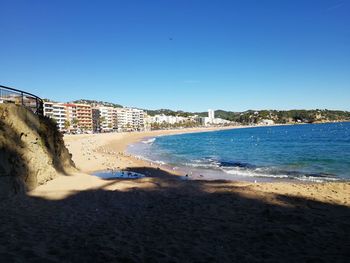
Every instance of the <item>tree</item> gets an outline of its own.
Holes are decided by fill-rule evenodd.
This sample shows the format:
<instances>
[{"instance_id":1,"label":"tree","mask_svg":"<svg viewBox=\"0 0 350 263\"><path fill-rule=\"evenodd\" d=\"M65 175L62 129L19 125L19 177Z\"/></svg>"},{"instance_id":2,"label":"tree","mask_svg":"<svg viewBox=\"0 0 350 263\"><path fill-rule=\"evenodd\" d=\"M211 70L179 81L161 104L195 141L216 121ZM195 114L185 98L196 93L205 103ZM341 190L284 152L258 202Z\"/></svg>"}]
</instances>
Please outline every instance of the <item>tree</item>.
<instances>
[{"instance_id":1,"label":"tree","mask_svg":"<svg viewBox=\"0 0 350 263\"><path fill-rule=\"evenodd\" d=\"M100 124L101 123L104 123L106 120L107 119L103 116L102 115L99 119Z\"/></svg>"},{"instance_id":2,"label":"tree","mask_svg":"<svg viewBox=\"0 0 350 263\"><path fill-rule=\"evenodd\" d=\"M65 120L64 124L64 128L67 130L70 128L71 124L69 120Z\"/></svg>"},{"instance_id":3,"label":"tree","mask_svg":"<svg viewBox=\"0 0 350 263\"><path fill-rule=\"evenodd\" d=\"M79 120L77 118L73 118L72 121L73 126L75 126L79 124Z\"/></svg>"}]
</instances>

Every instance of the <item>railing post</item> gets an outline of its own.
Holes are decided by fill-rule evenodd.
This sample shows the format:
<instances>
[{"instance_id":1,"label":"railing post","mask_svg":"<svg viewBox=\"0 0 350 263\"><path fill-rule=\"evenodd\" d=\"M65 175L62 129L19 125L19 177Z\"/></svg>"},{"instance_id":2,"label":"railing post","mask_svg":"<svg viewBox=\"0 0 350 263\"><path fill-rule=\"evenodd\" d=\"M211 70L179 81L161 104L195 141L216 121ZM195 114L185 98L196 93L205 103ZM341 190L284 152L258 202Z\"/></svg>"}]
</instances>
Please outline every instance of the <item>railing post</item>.
<instances>
[{"instance_id":1,"label":"railing post","mask_svg":"<svg viewBox=\"0 0 350 263\"><path fill-rule=\"evenodd\" d=\"M21 92L21 98L23 107L24 105L24 101L23 92Z\"/></svg>"},{"instance_id":2,"label":"railing post","mask_svg":"<svg viewBox=\"0 0 350 263\"><path fill-rule=\"evenodd\" d=\"M42 100L40 100L40 106L39 107L41 116L44 116L44 104Z\"/></svg>"}]
</instances>

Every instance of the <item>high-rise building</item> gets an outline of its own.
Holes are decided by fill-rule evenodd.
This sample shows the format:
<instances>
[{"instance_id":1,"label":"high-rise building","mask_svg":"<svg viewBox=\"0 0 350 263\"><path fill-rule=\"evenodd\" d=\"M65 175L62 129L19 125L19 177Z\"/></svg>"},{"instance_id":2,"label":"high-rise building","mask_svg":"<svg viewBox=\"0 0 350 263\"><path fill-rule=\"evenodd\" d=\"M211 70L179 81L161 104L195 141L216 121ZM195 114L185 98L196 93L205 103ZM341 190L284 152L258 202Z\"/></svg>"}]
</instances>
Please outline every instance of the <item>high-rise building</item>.
<instances>
[{"instance_id":1,"label":"high-rise building","mask_svg":"<svg viewBox=\"0 0 350 263\"><path fill-rule=\"evenodd\" d=\"M85 104L75 104L76 108L76 117L78 122L78 126L81 130L86 131L92 131L92 110L91 105Z\"/></svg>"},{"instance_id":2,"label":"high-rise building","mask_svg":"<svg viewBox=\"0 0 350 263\"><path fill-rule=\"evenodd\" d=\"M67 115L66 107L63 103L45 102L44 103L44 115L53 119L54 119L57 124L58 129L61 131L64 131L68 128L66 127Z\"/></svg>"},{"instance_id":3,"label":"high-rise building","mask_svg":"<svg viewBox=\"0 0 350 263\"><path fill-rule=\"evenodd\" d=\"M92 131L92 113L91 106L87 104L83 104L67 103L65 105L67 109L67 119L69 122L70 126L69 130L72 131Z\"/></svg>"},{"instance_id":4,"label":"high-rise building","mask_svg":"<svg viewBox=\"0 0 350 263\"><path fill-rule=\"evenodd\" d=\"M113 131L113 130L116 126L116 119L115 108L111 107L104 106L98 105L100 106L96 106L92 109L93 119L93 130L96 132L108 132Z\"/></svg>"},{"instance_id":5,"label":"high-rise building","mask_svg":"<svg viewBox=\"0 0 350 263\"><path fill-rule=\"evenodd\" d=\"M67 112L67 119L69 123L69 128L68 128L70 132L75 132L78 128L78 123L76 111L76 105L74 104L69 103L65 104Z\"/></svg>"},{"instance_id":6,"label":"high-rise building","mask_svg":"<svg viewBox=\"0 0 350 263\"><path fill-rule=\"evenodd\" d=\"M101 130L100 125L101 117L101 113L98 107L93 107L92 110L93 129L93 132L100 132Z\"/></svg>"},{"instance_id":7,"label":"high-rise building","mask_svg":"<svg viewBox=\"0 0 350 263\"><path fill-rule=\"evenodd\" d=\"M209 122L213 122L215 118L215 114L214 110L210 109L209 108L208 113Z\"/></svg>"},{"instance_id":8,"label":"high-rise building","mask_svg":"<svg viewBox=\"0 0 350 263\"><path fill-rule=\"evenodd\" d=\"M117 122L116 128L120 131L129 131L133 130L136 131L143 130L144 128L144 116L145 114L143 110L136 109L132 108L115 108L114 111L116 115L116 124Z\"/></svg>"}]
</instances>

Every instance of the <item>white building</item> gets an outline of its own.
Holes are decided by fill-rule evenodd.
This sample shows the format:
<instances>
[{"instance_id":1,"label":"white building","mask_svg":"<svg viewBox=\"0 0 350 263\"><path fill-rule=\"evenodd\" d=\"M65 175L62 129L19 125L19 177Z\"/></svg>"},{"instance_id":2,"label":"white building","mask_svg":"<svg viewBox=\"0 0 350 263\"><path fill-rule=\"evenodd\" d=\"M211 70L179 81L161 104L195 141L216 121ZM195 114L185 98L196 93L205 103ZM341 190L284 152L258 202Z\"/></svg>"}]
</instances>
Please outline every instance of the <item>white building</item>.
<instances>
[{"instance_id":1,"label":"white building","mask_svg":"<svg viewBox=\"0 0 350 263\"><path fill-rule=\"evenodd\" d=\"M66 107L63 103L45 102L44 103L44 115L51 118L55 120L60 131L64 131L65 129L65 123L67 120L67 112Z\"/></svg>"},{"instance_id":2,"label":"white building","mask_svg":"<svg viewBox=\"0 0 350 263\"><path fill-rule=\"evenodd\" d=\"M208 117L196 117L196 121L200 123L200 124L204 126L217 125L226 125L231 123L230 121L220 118L215 118L215 111L210 109L208 111Z\"/></svg>"},{"instance_id":3,"label":"white building","mask_svg":"<svg viewBox=\"0 0 350 263\"><path fill-rule=\"evenodd\" d=\"M133 108L114 108L114 113L116 116L116 126L115 128L119 131L139 131L144 129L145 123L145 119L144 121L145 114L143 110L141 110Z\"/></svg>"},{"instance_id":4,"label":"white building","mask_svg":"<svg viewBox=\"0 0 350 263\"><path fill-rule=\"evenodd\" d=\"M209 118L210 117L197 117L196 120L199 124L200 122L200 125L204 126L208 126L212 123Z\"/></svg>"},{"instance_id":5,"label":"white building","mask_svg":"<svg viewBox=\"0 0 350 263\"><path fill-rule=\"evenodd\" d=\"M269 119L263 119L258 123L261 125L273 125L274 123L274 121Z\"/></svg>"},{"instance_id":6,"label":"white building","mask_svg":"<svg viewBox=\"0 0 350 263\"><path fill-rule=\"evenodd\" d=\"M213 123L213 124L218 125L223 125L231 123L230 121L220 118L214 118Z\"/></svg>"},{"instance_id":7,"label":"white building","mask_svg":"<svg viewBox=\"0 0 350 263\"><path fill-rule=\"evenodd\" d=\"M77 115L76 108L74 104L65 104L66 108L66 117L69 122L70 125L69 130L70 132L74 131L74 132L76 131L78 126L77 125Z\"/></svg>"},{"instance_id":8,"label":"white building","mask_svg":"<svg viewBox=\"0 0 350 263\"><path fill-rule=\"evenodd\" d=\"M143 110L135 109L130 109L132 112L132 125L134 130L143 130L144 126L144 115L145 115Z\"/></svg>"},{"instance_id":9,"label":"white building","mask_svg":"<svg viewBox=\"0 0 350 263\"><path fill-rule=\"evenodd\" d=\"M100 113L100 127L101 131L105 132L109 132L112 131L115 124L114 121L114 108L112 107L101 106L99 107Z\"/></svg>"},{"instance_id":10,"label":"white building","mask_svg":"<svg viewBox=\"0 0 350 263\"><path fill-rule=\"evenodd\" d=\"M208 117L210 122L213 123L215 118L215 111L211 109L209 109L208 112Z\"/></svg>"},{"instance_id":11,"label":"white building","mask_svg":"<svg viewBox=\"0 0 350 263\"><path fill-rule=\"evenodd\" d=\"M93 124L93 130L96 132L111 132L116 126L116 117L115 108L106 106L99 105L92 108Z\"/></svg>"},{"instance_id":12,"label":"white building","mask_svg":"<svg viewBox=\"0 0 350 263\"><path fill-rule=\"evenodd\" d=\"M160 115L150 116L148 117L147 121L148 123L152 123L163 124L161 123L173 124L186 122L188 119L188 118L180 116L173 116L161 114Z\"/></svg>"}]
</instances>

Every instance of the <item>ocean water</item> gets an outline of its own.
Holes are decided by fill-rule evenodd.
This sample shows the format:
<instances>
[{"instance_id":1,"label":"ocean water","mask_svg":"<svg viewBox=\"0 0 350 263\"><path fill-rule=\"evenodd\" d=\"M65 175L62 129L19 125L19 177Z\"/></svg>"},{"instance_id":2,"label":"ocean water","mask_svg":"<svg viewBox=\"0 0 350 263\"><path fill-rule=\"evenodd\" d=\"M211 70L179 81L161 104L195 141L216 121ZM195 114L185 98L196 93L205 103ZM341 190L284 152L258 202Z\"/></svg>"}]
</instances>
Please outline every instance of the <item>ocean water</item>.
<instances>
[{"instance_id":1,"label":"ocean water","mask_svg":"<svg viewBox=\"0 0 350 263\"><path fill-rule=\"evenodd\" d=\"M148 138L141 142L129 146L128 151L133 154L150 161L169 166L175 169L179 169L192 178L239 180L255 180L262 181L278 179L283 180L322 181L350 180L350 123L331 123L327 124L313 124L282 126L246 128L210 132L206 132Z\"/></svg>"}]
</instances>

